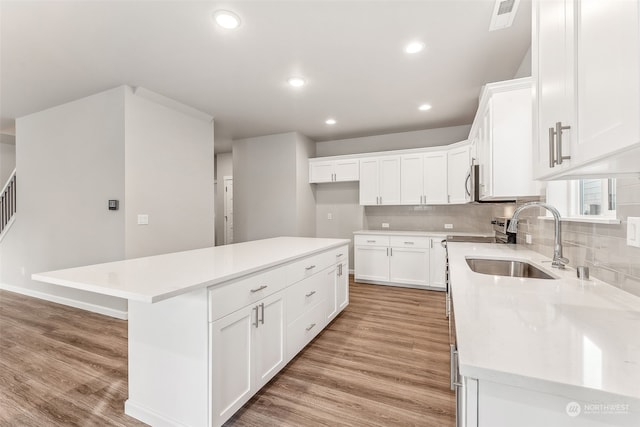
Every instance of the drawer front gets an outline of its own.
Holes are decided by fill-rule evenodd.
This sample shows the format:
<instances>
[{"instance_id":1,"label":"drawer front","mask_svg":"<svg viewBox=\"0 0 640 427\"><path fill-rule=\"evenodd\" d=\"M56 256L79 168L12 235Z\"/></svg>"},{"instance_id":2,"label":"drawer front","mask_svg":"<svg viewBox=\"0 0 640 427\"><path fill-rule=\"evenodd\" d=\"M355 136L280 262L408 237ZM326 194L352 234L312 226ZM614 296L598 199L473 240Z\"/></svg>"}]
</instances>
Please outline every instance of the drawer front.
<instances>
[{"instance_id":1,"label":"drawer front","mask_svg":"<svg viewBox=\"0 0 640 427\"><path fill-rule=\"evenodd\" d=\"M322 301L305 313L287 327L287 357L289 361L325 327L326 308L325 301Z\"/></svg>"},{"instance_id":2,"label":"drawer front","mask_svg":"<svg viewBox=\"0 0 640 427\"><path fill-rule=\"evenodd\" d=\"M281 267L277 267L266 272L260 273L225 284L219 287L214 287L209 290L209 321L214 321L255 302L284 288L291 283L287 278L285 269Z\"/></svg>"},{"instance_id":3,"label":"drawer front","mask_svg":"<svg viewBox=\"0 0 640 427\"><path fill-rule=\"evenodd\" d=\"M336 253L332 250L330 250L325 252L307 257L301 260L292 262L292 263L286 266L286 272L289 283L295 283L306 278L310 277L328 267L336 263Z\"/></svg>"},{"instance_id":4,"label":"drawer front","mask_svg":"<svg viewBox=\"0 0 640 427\"><path fill-rule=\"evenodd\" d=\"M349 247L350 246L347 245L343 246L333 250L334 258L333 258L335 263L339 263L348 260L349 252Z\"/></svg>"},{"instance_id":5,"label":"drawer front","mask_svg":"<svg viewBox=\"0 0 640 427\"><path fill-rule=\"evenodd\" d=\"M390 246L395 247L420 248L424 249L429 247L430 241L429 237L415 236L391 236L390 241Z\"/></svg>"},{"instance_id":6,"label":"drawer front","mask_svg":"<svg viewBox=\"0 0 640 427\"><path fill-rule=\"evenodd\" d=\"M373 235L356 235L354 241L355 245L362 246L389 246L390 240L389 236Z\"/></svg>"},{"instance_id":7,"label":"drawer front","mask_svg":"<svg viewBox=\"0 0 640 427\"><path fill-rule=\"evenodd\" d=\"M335 272L335 267L330 267L322 271L293 285L287 289L286 302L287 323L290 324L311 308L326 298L328 291L328 287L332 284Z\"/></svg>"}]
</instances>

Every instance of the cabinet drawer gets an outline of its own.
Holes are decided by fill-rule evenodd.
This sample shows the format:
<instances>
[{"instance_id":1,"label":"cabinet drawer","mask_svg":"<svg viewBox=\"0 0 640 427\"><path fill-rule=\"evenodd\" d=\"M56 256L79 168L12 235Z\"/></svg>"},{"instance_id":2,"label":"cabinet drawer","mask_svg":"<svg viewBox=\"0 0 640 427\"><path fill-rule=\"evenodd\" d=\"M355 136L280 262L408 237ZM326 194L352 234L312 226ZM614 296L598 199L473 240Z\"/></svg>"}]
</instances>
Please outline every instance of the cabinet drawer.
<instances>
[{"instance_id":1,"label":"cabinet drawer","mask_svg":"<svg viewBox=\"0 0 640 427\"><path fill-rule=\"evenodd\" d=\"M330 267L314 275L299 282L287 289L286 302L287 323L290 324L316 304L325 299L327 295L329 285L332 284L335 272L335 267Z\"/></svg>"},{"instance_id":2,"label":"cabinet drawer","mask_svg":"<svg viewBox=\"0 0 640 427\"><path fill-rule=\"evenodd\" d=\"M344 245L346 246L343 246L333 250L334 260L335 263L343 262L348 259L349 252L349 248L348 245Z\"/></svg>"},{"instance_id":3,"label":"cabinet drawer","mask_svg":"<svg viewBox=\"0 0 640 427\"><path fill-rule=\"evenodd\" d=\"M325 327L326 308L326 300L320 302L293 322L287 326L287 357L289 361Z\"/></svg>"},{"instance_id":4,"label":"cabinet drawer","mask_svg":"<svg viewBox=\"0 0 640 427\"><path fill-rule=\"evenodd\" d=\"M214 321L241 308L253 303L286 287L290 282L286 276L286 270L281 267L277 267L272 270L260 273L217 287L209 288L209 321Z\"/></svg>"},{"instance_id":5,"label":"cabinet drawer","mask_svg":"<svg viewBox=\"0 0 640 427\"><path fill-rule=\"evenodd\" d=\"M287 280L291 283L295 283L301 280L311 276L330 266L335 264L337 260L336 253L332 250L330 250L325 252L310 256L298 261L295 261L286 267Z\"/></svg>"},{"instance_id":6,"label":"cabinet drawer","mask_svg":"<svg viewBox=\"0 0 640 427\"><path fill-rule=\"evenodd\" d=\"M390 236L390 246L395 247L407 247L420 248L424 249L429 247L429 237L417 236Z\"/></svg>"},{"instance_id":7,"label":"cabinet drawer","mask_svg":"<svg viewBox=\"0 0 640 427\"><path fill-rule=\"evenodd\" d=\"M389 246L390 241L389 236L373 235L356 235L354 241L355 245L364 246Z\"/></svg>"}]
</instances>

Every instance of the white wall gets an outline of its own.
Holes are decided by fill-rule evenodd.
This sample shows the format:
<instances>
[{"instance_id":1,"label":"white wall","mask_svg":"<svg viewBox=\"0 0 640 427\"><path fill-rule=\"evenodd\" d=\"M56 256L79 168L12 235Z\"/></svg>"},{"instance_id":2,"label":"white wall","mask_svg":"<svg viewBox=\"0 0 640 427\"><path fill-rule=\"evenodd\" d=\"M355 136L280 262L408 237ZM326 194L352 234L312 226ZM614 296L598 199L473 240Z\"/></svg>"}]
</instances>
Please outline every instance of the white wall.
<instances>
[{"instance_id":1,"label":"white wall","mask_svg":"<svg viewBox=\"0 0 640 427\"><path fill-rule=\"evenodd\" d=\"M316 156L315 143L305 136L298 133L296 136L296 196L297 221L297 228L296 235L304 237L314 237L316 230L316 210L315 189L314 185L309 184L309 168L308 159Z\"/></svg>"},{"instance_id":2,"label":"white wall","mask_svg":"<svg viewBox=\"0 0 640 427\"><path fill-rule=\"evenodd\" d=\"M515 75L514 74L514 79L519 78L528 77L532 76L532 66L531 47L525 54L521 63Z\"/></svg>"},{"instance_id":3,"label":"white wall","mask_svg":"<svg viewBox=\"0 0 640 427\"><path fill-rule=\"evenodd\" d=\"M153 94L152 99L147 99L146 91L137 90L136 95L127 87L125 115L125 186L126 208L125 212L126 258L146 256L205 247L214 245L214 136L211 118L198 113L190 114L189 107ZM149 214L149 225L137 225L137 214Z\"/></svg>"},{"instance_id":4,"label":"white wall","mask_svg":"<svg viewBox=\"0 0 640 427\"><path fill-rule=\"evenodd\" d=\"M0 135L0 190L4 185L15 168L16 162L16 154L15 137L8 135Z\"/></svg>"},{"instance_id":5,"label":"white wall","mask_svg":"<svg viewBox=\"0 0 640 427\"><path fill-rule=\"evenodd\" d=\"M126 312L128 303L124 300L60 287L30 280L31 273L123 259L125 254L124 225L124 210L108 211L107 204L108 199L118 199L122 202L125 196L124 119L124 88L118 88L20 118L16 122L16 162L19 167L18 206L16 221L0 245L0 283L27 292L37 292L97 306L120 313Z\"/></svg>"},{"instance_id":6,"label":"white wall","mask_svg":"<svg viewBox=\"0 0 640 427\"><path fill-rule=\"evenodd\" d=\"M447 145L452 143L462 141L467 139L470 131L470 125L414 131L386 134L364 137L318 142L316 144L316 149L317 157L363 153L382 151L429 147L443 145Z\"/></svg>"},{"instance_id":7,"label":"white wall","mask_svg":"<svg viewBox=\"0 0 640 427\"><path fill-rule=\"evenodd\" d=\"M216 155L216 179L217 183L216 188L216 196L215 205L216 209L215 222L215 226L216 230L215 234L216 245L220 245L224 244L224 228L225 224L224 217L224 198L225 194L224 189L224 176L233 176L233 166L232 153L220 153Z\"/></svg>"}]
</instances>

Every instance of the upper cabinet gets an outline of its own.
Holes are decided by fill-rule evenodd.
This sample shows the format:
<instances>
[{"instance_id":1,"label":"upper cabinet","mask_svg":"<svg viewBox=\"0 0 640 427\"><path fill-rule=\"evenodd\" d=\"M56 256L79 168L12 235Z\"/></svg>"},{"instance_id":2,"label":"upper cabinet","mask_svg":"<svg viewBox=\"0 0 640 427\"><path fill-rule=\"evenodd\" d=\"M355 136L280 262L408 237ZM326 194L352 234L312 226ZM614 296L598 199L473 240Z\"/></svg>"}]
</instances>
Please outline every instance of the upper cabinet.
<instances>
[{"instance_id":1,"label":"upper cabinet","mask_svg":"<svg viewBox=\"0 0 640 427\"><path fill-rule=\"evenodd\" d=\"M309 183L315 183L338 182L355 181L359 181L359 159L324 160L319 160L309 159Z\"/></svg>"},{"instance_id":2,"label":"upper cabinet","mask_svg":"<svg viewBox=\"0 0 640 427\"><path fill-rule=\"evenodd\" d=\"M638 0L618 1L584 0L535 0L533 5L532 70L534 81L534 176L539 179L573 178L587 176L610 176L640 172L640 16Z\"/></svg>"},{"instance_id":3,"label":"upper cabinet","mask_svg":"<svg viewBox=\"0 0 640 427\"><path fill-rule=\"evenodd\" d=\"M447 194L447 202L453 204L469 203L466 190L466 181L470 168L470 145L464 145L447 151L447 185L448 189Z\"/></svg>"},{"instance_id":4,"label":"upper cabinet","mask_svg":"<svg viewBox=\"0 0 640 427\"><path fill-rule=\"evenodd\" d=\"M533 178L531 157L532 143L532 120L531 77L507 81L487 84L482 91L478 111L471 130L471 139L475 143L476 161L479 166L479 200L489 201L494 200L510 200L520 197L539 196L539 189Z\"/></svg>"},{"instance_id":5,"label":"upper cabinet","mask_svg":"<svg viewBox=\"0 0 640 427\"><path fill-rule=\"evenodd\" d=\"M394 156L385 156L365 158L360 159L360 205L399 205L401 192L400 187L400 155Z\"/></svg>"},{"instance_id":6,"label":"upper cabinet","mask_svg":"<svg viewBox=\"0 0 640 427\"><path fill-rule=\"evenodd\" d=\"M401 204L406 205L447 204L447 151L433 152L409 154L401 156Z\"/></svg>"}]
</instances>

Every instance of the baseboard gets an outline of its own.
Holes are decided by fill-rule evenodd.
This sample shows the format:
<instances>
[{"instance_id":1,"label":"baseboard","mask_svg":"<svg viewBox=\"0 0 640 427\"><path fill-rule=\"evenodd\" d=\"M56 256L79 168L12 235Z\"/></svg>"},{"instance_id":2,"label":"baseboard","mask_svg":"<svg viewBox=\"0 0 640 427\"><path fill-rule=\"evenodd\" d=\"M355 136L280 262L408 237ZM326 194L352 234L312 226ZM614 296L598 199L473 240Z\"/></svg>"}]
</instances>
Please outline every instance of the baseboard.
<instances>
[{"instance_id":1,"label":"baseboard","mask_svg":"<svg viewBox=\"0 0 640 427\"><path fill-rule=\"evenodd\" d=\"M123 320L128 320L128 312L120 310L113 309L98 305L79 301L68 298L53 295L21 287L0 283L0 289L40 299L64 305L73 307L100 314Z\"/></svg>"},{"instance_id":2,"label":"baseboard","mask_svg":"<svg viewBox=\"0 0 640 427\"><path fill-rule=\"evenodd\" d=\"M130 399L125 400L125 414L152 426L163 427L182 427L182 425L159 414L149 409L137 404Z\"/></svg>"}]
</instances>

